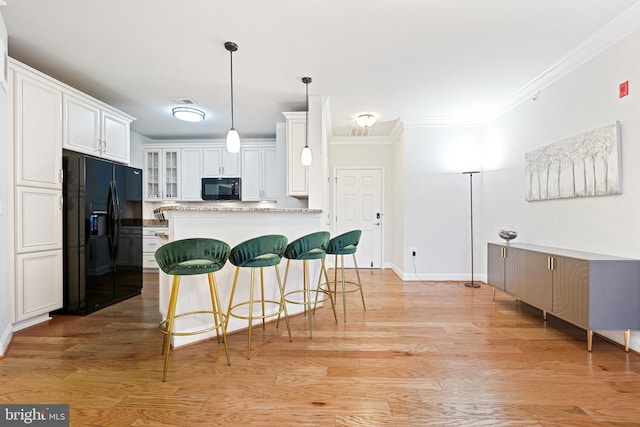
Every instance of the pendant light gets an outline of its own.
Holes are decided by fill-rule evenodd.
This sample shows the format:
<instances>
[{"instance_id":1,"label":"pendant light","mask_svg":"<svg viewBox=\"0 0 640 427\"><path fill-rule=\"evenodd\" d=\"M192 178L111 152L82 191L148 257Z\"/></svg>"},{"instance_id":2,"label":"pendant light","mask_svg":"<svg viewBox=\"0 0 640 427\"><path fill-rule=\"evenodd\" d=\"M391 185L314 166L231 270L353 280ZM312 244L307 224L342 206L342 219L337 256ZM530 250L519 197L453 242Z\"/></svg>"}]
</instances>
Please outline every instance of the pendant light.
<instances>
[{"instance_id":1,"label":"pendant light","mask_svg":"<svg viewBox=\"0 0 640 427\"><path fill-rule=\"evenodd\" d=\"M224 45L226 49L230 52L231 76L231 128L228 132L226 138L226 145L228 152L233 153L238 153L240 149L240 140L239 135L237 131L234 127L234 102L233 79L233 52L238 51L238 44L231 42L226 42Z\"/></svg>"},{"instance_id":2,"label":"pendant light","mask_svg":"<svg viewBox=\"0 0 640 427\"><path fill-rule=\"evenodd\" d=\"M302 165L307 166L311 165L312 161L312 154L311 150L308 145L309 133L309 103L308 86L312 81L311 77L303 77L302 81L306 86L306 120L305 127L306 131L305 138L305 146L301 153L301 161Z\"/></svg>"}]
</instances>

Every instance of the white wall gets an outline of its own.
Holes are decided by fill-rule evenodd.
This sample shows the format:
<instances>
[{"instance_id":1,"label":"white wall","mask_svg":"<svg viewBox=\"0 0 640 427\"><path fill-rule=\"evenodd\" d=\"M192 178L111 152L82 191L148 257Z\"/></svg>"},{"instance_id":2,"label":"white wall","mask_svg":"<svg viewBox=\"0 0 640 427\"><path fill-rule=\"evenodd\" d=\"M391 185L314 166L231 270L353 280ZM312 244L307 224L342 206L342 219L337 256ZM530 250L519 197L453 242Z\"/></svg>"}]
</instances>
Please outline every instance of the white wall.
<instances>
[{"instance_id":1,"label":"white wall","mask_svg":"<svg viewBox=\"0 0 640 427\"><path fill-rule=\"evenodd\" d=\"M395 173L393 175L393 181L391 185L391 195L387 195L387 200L392 199L392 205L389 211L393 220L387 222L386 230L391 236L391 251L387 257L390 261L392 269L400 276L403 276L401 268L404 264L405 230L404 207L406 197L405 184L406 180L403 172L405 169L405 146L404 137L405 133L404 129L393 145L392 157L393 161L392 169ZM389 179L389 174L386 178Z\"/></svg>"},{"instance_id":2,"label":"white wall","mask_svg":"<svg viewBox=\"0 0 640 427\"><path fill-rule=\"evenodd\" d=\"M520 231L516 241L635 258L640 258L640 54L640 31L637 31L558 81L541 91L536 101L530 100L518 106L486 127L484 136L485 168L483 172L482 203L483 219L481 240L485 246L481 265L486 272L486 241L498 241L497 232L500 225L512 224ZM622 157L622 194L618 195L533 202L524 201L525 184L524 152L612 123L621 121ZM622 99L618 98L618 84L628 80L630 84L630 95ZM640 335L632 333L632 348L640 351ZM622 343L622 333L606 333L611 338Z\"/></svg>"},{"instance_id":3,"label":"white wall","mask_svg":"<svg viewBox=\"0 0 640 427\"><path fill-rule=\"evenodd\" d=\"M307 207L310 208L327 210L328 204L327 181L328 174L327 171L327 147L328 141L326 128L327 110L327 101L326 97L320 96L309 96L309 110L308 115L309 119L308 136L308 146L311 148L313 157L312 164L308 166L309 182L309 194Z\"/></svg>"},{"instance_id":4,"label":"white wall","mask_svg":"<svg viewBox=\"0 0 640 427\"><path fill-rule=\"evenodd\" d=\"M402 265L397 266L402 272L403 280L470 280L471 267L470 216L470 188L468 175L463 175L462 171L477 170L481 167L482 151L482 129L470 127L452 128L428 128L406 127L404 137L404 245L401 258ZM474 226L478 227L482 213L478 202L483 175L474 175ZM475 237L474 266L477 273L481 246L476 229ZM409 255L412 247L417 248L415 260Z\"/></svg>"},{"instance_id":5,"label":"white wall","mask_svg":"<svg viewBox=\"0 0 640 427\"><path fill-rule=\"evenodd\" d=\"M11 185L13 181L11 178L13 157L13 152L10 147L9 132L9 123L8 96L4 89L0 89L0 207L2 211L0 215L0 242L4 242L0 246L0 356L4 354L11 338L11 303L12 299L10 289L12 285L11 281L9 264L10 256L10 246L6 243L11 240L9 236L13 233L13 229L10 225L8 211L13 208ZM6 51L7 45L7 33L3 18L0 14L0 39Z\"/></svg>"},{"instance_id":6,"label":"white wall","mask_svg":"<svg viewBox=\"0 0 640 427\"><path fill-rule=\"evenodd\" d=\"M129 165L138 168L143 169L144 165L143 154L143 145L146 143L151 143L152 140L138 133L132 131L130 134L130 161Z\"/></svg>"}]
</instances>

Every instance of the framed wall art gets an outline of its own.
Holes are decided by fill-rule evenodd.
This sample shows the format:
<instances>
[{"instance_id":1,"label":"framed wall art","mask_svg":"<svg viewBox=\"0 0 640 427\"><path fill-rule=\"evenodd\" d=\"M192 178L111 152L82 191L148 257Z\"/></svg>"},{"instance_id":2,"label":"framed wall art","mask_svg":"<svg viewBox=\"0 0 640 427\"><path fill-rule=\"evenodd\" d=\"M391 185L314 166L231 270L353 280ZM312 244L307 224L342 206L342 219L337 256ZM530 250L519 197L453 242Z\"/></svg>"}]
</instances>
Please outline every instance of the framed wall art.
<instances>
[{"instance_id":1,"label":"framed wall art","mask_svg":"<svg viewBox=\"0 0 640 427\"><path fill-rule=\"evenodd\" d=\"M526 192L526 201L532 201L617 194L621 193L621 159L620 122L612 124L574 136L532 151L525 153Z\"/></svg>"}]
</instances>

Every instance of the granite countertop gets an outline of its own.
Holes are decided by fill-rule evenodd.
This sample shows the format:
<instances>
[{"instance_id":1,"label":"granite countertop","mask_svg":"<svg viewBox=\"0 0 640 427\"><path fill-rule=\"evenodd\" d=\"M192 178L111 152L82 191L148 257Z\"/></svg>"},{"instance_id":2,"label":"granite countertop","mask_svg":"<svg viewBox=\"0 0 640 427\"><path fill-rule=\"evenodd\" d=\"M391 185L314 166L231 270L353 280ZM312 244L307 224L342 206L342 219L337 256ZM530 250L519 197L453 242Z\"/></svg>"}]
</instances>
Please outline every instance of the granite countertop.
<instances>
[{"instance_id":1,"label":"granite countertop","mask_svg":"<svg viewBox=\"0 0 640 427\"><path fill-rule=\"evenodd\" d=\"M168 227L168 222L167 220L155 219L143 219L143 226L148 227Z\"/></svg>"},{"instance_id":2,"label":"granite countertop","mask_svg":"<svg viewBox=\"0 0 640 427\"><path fill-rule=\"evenodd\" d=\"M246 207L228 207L206 206L181 206L173 205L171 206L166 206L160 207L154 210L154 214L158 215L166 211L199 211L222 212L253 212L276 213L321 213L323 209L292 208L268 208Z\"/></svg>"}]
</instances>

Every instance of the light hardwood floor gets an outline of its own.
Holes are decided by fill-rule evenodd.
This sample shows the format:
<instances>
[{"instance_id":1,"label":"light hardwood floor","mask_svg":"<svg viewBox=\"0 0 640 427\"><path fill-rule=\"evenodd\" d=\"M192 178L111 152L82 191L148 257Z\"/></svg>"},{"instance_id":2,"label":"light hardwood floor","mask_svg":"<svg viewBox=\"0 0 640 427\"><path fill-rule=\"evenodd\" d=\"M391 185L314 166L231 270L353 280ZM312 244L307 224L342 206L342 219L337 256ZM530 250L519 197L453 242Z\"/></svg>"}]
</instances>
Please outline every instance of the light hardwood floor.
<instances>
[{"instance_id":1,"label":"light hardwood floor","mask_svg":"<svg viewBox=\"0 0 640 427\"><path fill-rule=\"evenodd\" d=\"M288 341L284 324L277 330L274 323L255 329L251 361L246 359L246 332L230 336L231 367L226 364L223 346L213 340L181 348L172 353L167 382L162 383L162 335L158 330L157 281L153 275L145 275L144 294L84 317L57 316L49 322L15 333L5 358L0 359L0 403L70 404L71 426L431 426L640 426L640 357L595 336L592 354L586 351L586 333L549 316L545 325L540 312L499 292L494 303L490 286L473 289L451 282L401 282L390 270L362 272L368 311L363 312L358 294L348 295L348 323L342 321L340 299L337 308L340 322L336 325L328 305L318 310L314 319L314 337L308 340L304 315L292 318L293 343Z\"/></svg>"}]
</instances>

